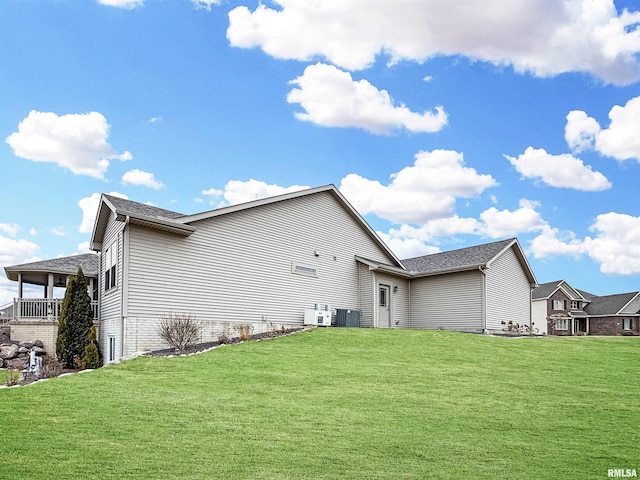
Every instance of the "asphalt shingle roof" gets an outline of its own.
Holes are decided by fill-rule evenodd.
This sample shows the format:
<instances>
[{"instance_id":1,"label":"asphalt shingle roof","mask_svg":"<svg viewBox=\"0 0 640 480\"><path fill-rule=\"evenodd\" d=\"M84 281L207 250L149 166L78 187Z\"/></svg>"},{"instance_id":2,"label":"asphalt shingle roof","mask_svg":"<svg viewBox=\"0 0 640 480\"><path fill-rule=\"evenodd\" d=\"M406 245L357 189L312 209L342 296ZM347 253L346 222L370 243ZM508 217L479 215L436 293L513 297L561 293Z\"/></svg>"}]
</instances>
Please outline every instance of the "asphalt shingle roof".
<instances>
[{"instance_id":1,"label":"asphalt shingle roof","mask_svg":"<svg viewBox=\"0 0 640 480\"><path fill-rule=\"evenodd\" d=\"M51 259L13 266L4 268L8 271L52 272L69 274L73 275L77 273L78 268L82 268L84 275L97 276L99 262L98 255L89 253L90 254L84 254L66 257Z\"/></svg>"},{"instance_id":2,"label":"asphalt shingle roof","mask_svg":"<svg viewBox=\"0 0 640 480\"><path fill-rule=\"evenodd\" d=\"M532 299L536 299L547 298L554 292L563 281L564 280L555 281L542 284L535 288L532 292Z\"/></svg>"},{"instance_id":3,"label":"asphalt shingle roof","mask_svg":"<svg viewBox=\"0 0 640 480\"><path fill-rule=\"evenodd\" d=\"M639 293L637 291L626 293L594 297L584 310L591 316L600 315L615 315Z\"/></svg>"},{"instance_id":4,"label":"asphalt shingle roof","mask_svg":"<svg viewBox=\"0 0 640 480\"><path fill-rule=\"evenodd\" d=\"M132 213L149 217L175 219L186 216L180 213L133 201L127 200L122 198L104 194L104 197L117 209Z\"/></svg>"},{"instance_id":5,"label":"asphalt shingle roof","mask_svg":"<svg viewBox=\"0 0 640 480\"><path fill-rule=\"evenodd\" d=\"M401 261L409 271L424 273L438 271L442 270L471 268L478 267L485 265L511 244L516 239L512 238L506 240L444 252L406 259Z\"/></svg>"}]
</instances>

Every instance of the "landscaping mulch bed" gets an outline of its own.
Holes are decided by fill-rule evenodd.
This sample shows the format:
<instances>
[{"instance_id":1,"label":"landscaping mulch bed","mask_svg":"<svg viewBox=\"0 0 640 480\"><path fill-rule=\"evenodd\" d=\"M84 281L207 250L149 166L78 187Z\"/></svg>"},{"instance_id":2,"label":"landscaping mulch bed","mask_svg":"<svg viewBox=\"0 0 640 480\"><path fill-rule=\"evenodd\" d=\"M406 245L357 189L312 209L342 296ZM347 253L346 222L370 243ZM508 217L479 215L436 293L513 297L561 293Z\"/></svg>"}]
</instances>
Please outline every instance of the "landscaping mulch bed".
<instances>
[{"instance_id":1,"label":"landscaping mulch bed","mask_svg":"<svg viewBox=\"0 0 640 480\"><path fill-rule=\"evenodd\" d=\"M218 341L206 342L188 346L188 347L181 351L171 348L151 351L143 354L146 356L155 356L159 357L164 356L187 355L198 353L217 347L223 344L232 344L241 343L240 338L232 338L227 342L222 343ZM276 330L272 332L268 332L252 335L249 341L253 341L280 337L306 330L308 330L308 327L299 327L285 330Z\"/></svg>"}]
</instances>

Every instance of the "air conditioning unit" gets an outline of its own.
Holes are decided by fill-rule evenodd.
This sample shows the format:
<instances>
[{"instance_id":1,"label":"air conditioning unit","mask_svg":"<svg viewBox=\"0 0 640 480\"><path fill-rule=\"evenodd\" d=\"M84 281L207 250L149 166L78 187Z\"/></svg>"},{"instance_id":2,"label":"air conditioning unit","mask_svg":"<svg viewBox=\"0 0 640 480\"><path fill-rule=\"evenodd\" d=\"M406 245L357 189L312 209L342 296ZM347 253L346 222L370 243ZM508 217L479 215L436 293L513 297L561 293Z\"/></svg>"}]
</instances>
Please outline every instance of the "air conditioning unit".
<instances>
[{"instance_id":1,"label":"air conditioning unit","mask_svg":"<svg viewBox=\"0 0 640 480\"><path fill-rule=\"evenodd\" d=\"M331 311L319 310L305 310L304 317L304 325L329 326L331 326Z\"/></svg>"}]
</instances>

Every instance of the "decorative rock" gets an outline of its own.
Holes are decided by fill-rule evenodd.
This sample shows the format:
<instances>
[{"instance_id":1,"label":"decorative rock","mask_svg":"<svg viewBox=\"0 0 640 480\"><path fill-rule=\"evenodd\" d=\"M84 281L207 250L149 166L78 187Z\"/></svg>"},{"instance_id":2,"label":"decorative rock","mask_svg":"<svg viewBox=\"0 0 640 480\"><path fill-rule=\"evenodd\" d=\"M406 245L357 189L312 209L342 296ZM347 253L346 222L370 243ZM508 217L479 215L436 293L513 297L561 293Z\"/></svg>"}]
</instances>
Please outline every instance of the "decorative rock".
<instances>
[{"instance_id":1,"label":"decorative rock","mask_svg":"<svg viewBox=\"0 0 640 480\"><path fill-rule=\"evenodd\" d=\"M3 368L4 364L4 361L1 357L0 359L0 368Z\"/></svg>"},{"instance_id":2,"label":"decorative rock","mask_svg":"<svg viewBox=\"0 0 640 480\"><path fill-rule=\"evenodd\" d=\"M19 343L19 347L26 348L27 350L27 351L33 347L35 342L23 341Z\"/></svg>"},{"instance_id":3,"label":"decorative rock","mask_svg":"<svg viewBox=\"0 0 640 480\"><path fill-rule=\"evenodd\" d=\"M36 354L40 356L42 355L46 355L46 352L44 348L37 346L34 345L31 350L35 352Z\"/></svg>"},{"instance_id":4,"label":"decorative rock","mask_svg":"<svg viewBox=\"0 0 640 480\"><path fill-rule=\"evenodd\" d=\"M0 347L0 358L5 359L11 359L17 356L18 352L18 346L16 345L11 345L7 346L4 346Z\"/></svg>"},{"instance_id":5,"label":"decorative rock","mask_svg":"<svg viewBox=\"0 0 640 480\"><path fill-rule=\"evenodd\" d=\"M21 358L14 358L12 359L8 359L4 361L4 367L7 368L15 369L19 370L23 370L27 367L28 363L28 358L25 359Z\"/></svg>"},{"instance_id":6,"label":"decorative rock","mask_svg":"<svg viewBox=\"0 0 640 480\"><path fill-rule=\"evenodd\" d=\"M44 348L44 346L43 342L39 340L35 340L33 343L35 344L33 345L40 348Z\"/></svg>"},{"instance_id":7,"label":"decorative rock","mask_svg":"<svg viewBox=\"0 0 640 480\"><path fill-rule=\"evenodd\" d=\"M21 354L27 354L30 350L31 347L20 346L18 349L18 353Z\"/></svg>"}]
</instances>

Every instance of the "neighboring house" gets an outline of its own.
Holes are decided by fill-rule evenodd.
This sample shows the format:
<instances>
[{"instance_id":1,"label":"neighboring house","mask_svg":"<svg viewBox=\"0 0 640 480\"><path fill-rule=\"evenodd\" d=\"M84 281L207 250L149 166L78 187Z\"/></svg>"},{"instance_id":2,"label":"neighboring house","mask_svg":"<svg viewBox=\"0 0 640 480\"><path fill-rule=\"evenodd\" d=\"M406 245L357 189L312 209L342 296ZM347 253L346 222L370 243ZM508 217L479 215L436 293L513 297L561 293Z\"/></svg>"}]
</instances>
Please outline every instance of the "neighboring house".
<instances>
[{"instance_id":1,"label":"neighboring house","mask_svg":"<svg viewBox=\"0 0 640 480\"><path fill-rule=\"evenodd\" d=\"M541 324L546 318L547 328L547 333L551 335L607 335L640 334L640 292L634 292L604 296L597 296L572 287L564 280L542 284L532 292L532 301L533 321L537 324Z\"/></svg>"},{"instance_id":2,"label":"neighboring house","mask_svg":"<svg viewBox=\"0 0 640 480\"><path fill-rule=\"evenodd\" d=\"M589 327L589 333L595 335L616 335L629 334L640 335L640 291L634 292L594 297L584 310L588 315L587 319Z\"/></svg>"},{"instance_id":3,"label":"neighboring house","mask_svg":"<svg viewBox=\"0 0 640 480\"><path fill-rule=\"evenodd\" d=\"M91 239L91 248L99 253L100 344L106 361L115 361L148 349L167 348L158 335L157 327L161 316L171 313L194 315L203 324L202 341L216 340L221 333L234 334L234 327L250 323L256 333L285 325L302 325L306 311L319 304L324 308L357 311L359 327L437 328L481 332L501 332L506 326L501 322L531 323L531 289L537 283L517 240L513 239L401 261L332 184L191 215L182 214L103 194Z\"/></svg>"},{"instance_id":4,"label":"neighboring house","mask_svg":"<svg viewBox=\"0 0 640 480\"><path fill-rule=\"evenodd\" d=\"M532 291L532 319L542 333L553 335L571 335L581 332L587 334L586 314L583 310L590 300L580 291L571 287L565 280L560 280L541 284Z\"/></svg>"}]
</instances>

